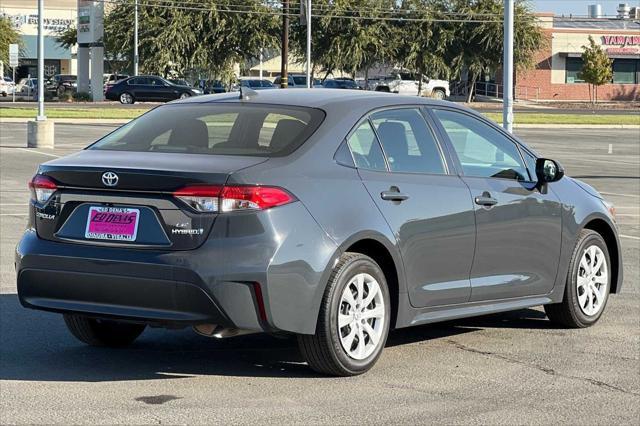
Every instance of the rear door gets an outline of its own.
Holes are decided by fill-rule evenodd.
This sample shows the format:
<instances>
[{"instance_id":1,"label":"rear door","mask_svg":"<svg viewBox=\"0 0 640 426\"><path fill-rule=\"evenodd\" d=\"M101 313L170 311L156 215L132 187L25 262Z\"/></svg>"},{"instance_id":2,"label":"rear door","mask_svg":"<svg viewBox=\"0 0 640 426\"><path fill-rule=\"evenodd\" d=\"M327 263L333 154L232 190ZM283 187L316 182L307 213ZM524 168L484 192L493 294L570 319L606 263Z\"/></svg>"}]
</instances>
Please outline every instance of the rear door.
<instances>
[{"instance_id":1,"label":"rear door","mask_svg":"<svg viewBox=\"0 0 640 426\"><path fill-rule=\"evenodd\" d=\"M472 263L475 239L475 226L473 209L468 188L459 177L449 171L444 153L419 108L401 108L380 111L368 116L348 138L348 143L365 186L395 234L404 264L410 300L414 307L434 306L467 302L470 296L469 275Z\"/></svg>"},{"instance_id":2,"label":"rear door","mask_svg":"<svg viewBox=\"0 0 640 426\"><path fill-rule=\"evenodd\" d=\"M503 131L484 121L462 111L446 109L433 109L443 132L448 135L449 143L463 173L462 179L469 186L474 204L477 227L476 249L471 275L472 301L480 301L545 294L552 290L557 271L561 245L561 204L557 196L546 187L538 187L534 171L525 164L535 164L535 159L514 140Z\"/></svg>"},{"instance_id":3,"label":"rear door","mask_svg":"<svg viewBox=\"0 0 640 426\"><path fill-rule=\"evenodd\" d=\"M159 78L153 77L149 77L148 82L151 87L150 91L152 95L154 100L164 101L168 101L173 100L178 98L178 89L174 86L169 84L163 80Z\"/></svg>"}]
</instances>

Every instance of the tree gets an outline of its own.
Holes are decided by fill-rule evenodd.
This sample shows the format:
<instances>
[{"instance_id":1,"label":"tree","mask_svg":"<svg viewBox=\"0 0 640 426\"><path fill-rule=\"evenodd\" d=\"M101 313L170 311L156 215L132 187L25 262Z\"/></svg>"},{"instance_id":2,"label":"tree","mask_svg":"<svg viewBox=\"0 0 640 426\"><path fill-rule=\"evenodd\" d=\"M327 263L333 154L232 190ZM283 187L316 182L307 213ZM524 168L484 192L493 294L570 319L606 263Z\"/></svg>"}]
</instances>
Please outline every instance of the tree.
<instances>
[{"instance_id":1,"label":"tree","mask_svg":"<svg viewBox=\"0 0 640 426\"><path fill-rule=\"evenodd\" d=\"M261 48L268 48L277 45L280 24L273 9L260 0L246 0L241 7L245 13L233 13L228 11L237 9L235 0L170 0L160 3L148 3L139 6L139 65L142 72L146 73L166 75L171 72L183 75L190 73L211 77L229 73L233 64L257 57ZM115 4L105 18L105 43L109 44L112 55L122 60L128 68L132 68L133 34L133 2Z\"/></svg>"},{"instance_id":2,"label":"tree","mask_svg":"<svg viewBox=\"0 0 640 426\"><path fill-rule=\"evenodd\" d=\"M21 44L21 38L19 34L12 24L8 17L0 16L0 60L4 64L8 65L9 61L9 44Z\"/></svg>"},{"instance_id":3,"label":"tree","mask_svg":"<svg viewBox=\"0 0 640 426\"><path fill-rule=\"evenodd\" d=\"M383 12L394 10L395 0L314 0L313 4L314 14L319 15L312 18L312 51L311 60L313 67L320 67L326 76L337 70L344 71L353 75L359 71L364 71L367 79L369 68L376 64L393 58L392 29L388 21L375 19L384 16ZM299 58L306 58L306 43L307 27L294 20L292 27L291 36L292 52Z\"/></svg>"},{"instance_id":4,"label":"tree","mask_svg":"<svg viewBox=\"0 0 640 426\"><path fill-rule=\"evenodd\" d=\"M459 73L464 69L468 70L470 83L467 101L471 101L477 79L484 72L495 72L501 67L503 58L503 19L504 9L502 0L450 0L444 11L460 13L471 18L470 21L450 24L455 32L453 42L447 50L448 54L447 63L451 63L455 74ZM514 10L514 64L517 69L522 70L532 66L535 53L543 47L546 41L526 0L516 0Z\"/></svg>"},{"instance_id":5,"label":"tree","mask_svg":"<svg viewBox=\"0 0 640 426\"><path fill-rule=\"evenodd\" d=\"M592 36L589 36L589 46L582 46L583 51L582 56L583 65L579 77L589 84L590 97L594 105L597 103L597 90L598 86L611 82L613 77L612 68L612 61L603 50L600 46L596 44Z\"/></svg>"}]
</instances>

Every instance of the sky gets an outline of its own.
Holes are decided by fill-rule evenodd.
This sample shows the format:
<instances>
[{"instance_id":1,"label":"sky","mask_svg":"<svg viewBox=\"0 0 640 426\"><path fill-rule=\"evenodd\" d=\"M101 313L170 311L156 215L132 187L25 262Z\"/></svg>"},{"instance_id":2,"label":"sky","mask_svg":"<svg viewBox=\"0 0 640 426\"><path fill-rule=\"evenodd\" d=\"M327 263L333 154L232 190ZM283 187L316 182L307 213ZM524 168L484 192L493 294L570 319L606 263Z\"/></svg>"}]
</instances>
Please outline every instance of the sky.
<instances>
[{"instance_id":1,"label":"sky","mask_svg":"<svg viewBox=\"0 0 640 426\"><path fill-rule=\"evenodd\" d=\"M552 12L558 15L567 15L571 14L576 15L586 15L588 11L588 5L595 4L600 4L602 7L602 12L606 15L615 16L617 7L619 3L626 3L633 7L634 6L640 6L640 1L636 0L551 0L533 0L533 3L537 12Z\"/></svg>"}]
</instances>

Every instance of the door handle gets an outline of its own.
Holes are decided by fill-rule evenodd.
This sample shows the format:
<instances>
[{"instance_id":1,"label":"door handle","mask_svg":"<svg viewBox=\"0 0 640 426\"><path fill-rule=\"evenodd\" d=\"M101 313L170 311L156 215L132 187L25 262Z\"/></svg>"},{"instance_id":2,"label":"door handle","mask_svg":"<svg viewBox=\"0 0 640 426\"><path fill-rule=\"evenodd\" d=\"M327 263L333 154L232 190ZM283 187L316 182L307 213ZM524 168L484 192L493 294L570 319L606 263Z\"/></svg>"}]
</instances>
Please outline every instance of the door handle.
<instances>
[{"instance_id":1,"label":"door handle","mask_svg":"<svg viewBox=\"0 0 640 426\"><path fill-rule=\"evenodd\" d=\"M382 199L388 201L394 201L401 202L406 200L410 197L407 194L401 193L396 187L395 190L393 189L386 191L381 192L381 195L380 193Z\"/></svg>"},{"instance_id":2,"label":"door handle","mask_svg":"<svg viewBox=\"0 0 640 426\"><path fill-rule=\"evenodd\" d=\"M487 191L480 196L476 196L474 200L476 204L484 206L492 206L497 204L498 200L495 198L491 197L491 196Z\"/></svg>"}]
</instances>

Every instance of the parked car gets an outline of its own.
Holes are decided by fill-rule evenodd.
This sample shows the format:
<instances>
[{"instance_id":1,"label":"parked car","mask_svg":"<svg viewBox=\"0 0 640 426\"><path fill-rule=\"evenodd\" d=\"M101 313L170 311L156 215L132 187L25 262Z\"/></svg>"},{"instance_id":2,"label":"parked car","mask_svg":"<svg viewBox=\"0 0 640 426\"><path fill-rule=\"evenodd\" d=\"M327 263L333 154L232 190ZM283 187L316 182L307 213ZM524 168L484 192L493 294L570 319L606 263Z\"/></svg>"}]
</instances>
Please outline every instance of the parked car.
<instances>
[{"instance_id":1,"label":"parked car","mask_svg":"<svg viewBox=\"0 0 640 426\"><path fill-rule=\"evenodd\" d=\"M242 87L247 87L253 90L266 90L279 88L268 80L250 77L240 77L237 83L233 84L233 91L238 91Z\"/></svg>"},{"instance_id":2,"label":"parked car","mask_svg":"<svg viewBox=\"0 0 640 426\"><path fill-rule=\"evenodd\" d=\"M121 74L106 74L104 77L104 82L103 89L105 94L107 90L118 82L127 78L129 78L129 75Z\"/></svg>"},{"instance_id":3,"label":"parked car","mask_svg":"<svg viewBox=\"0 0 640 426\"><path fill-rule=\"evenodd\" d=\"M16 249L17 290L23 307L62 313L72 335L94 346L124 346L134 341L148 325L172 328L192 325L202 336L223 337L260 332L296 335L301 352L313 370L332 375L357 375L372 367L382 352L390 329L543 305L550 320L564 327L587 327L599 321L610 293L619 293L623 281L622 252L615 223L615 210L593 187L564 175L562 165L533 151L524 143L478 113L455 104L423 98L324 89L302 90L266 90L246 99L233 94L186 99L157 107L75 154L43 163L32 180L29 224Z\"/></svg>"},{"instance_id":4,"label":"parked car","mask_svg":"<svg viewBox=\"0 0 640 426\"><path fill-rule=\"evenodd\" d=\"M288 74L288 80L287 78L288 83L287 88L306 88L307 82L306 74ZM313 88L323 88L321 80L317 79L313 79ZM277 76L275 79L273 84L278 87L280 87L282 79L281 76Z\"/></svg>"},{"instance_id":5,"label":"parked car","mask_svg":"<svg viewBox=\"0 0 640 426\"><path fill-rule=\"evenodd\" d=\"M208 80L200 79L196 85L204 94L208 94L223 93L227 92L227 89L224 83L220 80Z\"/></svg>"},{"instance_id":6,"label":"parked car","mask_svg":"<svg viewBox=\"0 0 640 426\"><path fill-rule=\"evenodd\" d=\"M444 80L428 79L422 78L421 94L419 92L420 84L419 77L413 73L401 71L392 73L383 79L374 84L374 90L378 91L396 93L407 95L414 95L427 96L439 99L444 99L450 95L449 82Z\"/></svg>"},{"instance_id":7,"label":"parked car","mask_svg":"<svg viewBox=\"0 0 640 426\"><path fill-rule=\"evenodd\" d=\"M14 93L16 85L15 84L11 77L9 77L5 76L5 77L0 78L0 95L4 97L5 97Z\"/></svg>"},{"instance_id":8,"label":"parked car","mask_svg":"<svg viewBox=\"0 0 640 426\"><path fill-rule=\"evenodd\" d=\"M174 84L158 76L135 76L120 81L108 89L104 96L109 100L117 100L124 104L132 104L138 101L160 101L164 102L179 99L183 99L202 94L201 90L188 86L183 86Z\"/></svg>"},{"instance_id":9,"label":"parked car","mask_svg":"<svg viewBox=\"0 0 640 426\"><path fill-rule=\"evenodd\" d=\"M347 78L337 78L335 79L326 79L323 83L323 87L329 89L344 89L361 90L360 86L357 84L355 80Z\"/></svg>"},{"instance_id":10,"label":"parked car","mask_svg":"<svg viewBox=\"0 0 640 426\"><path fill-rule=\"evenodd\" d=\"M45 88L45 92L48 92L55 96L62 97L66 92L74 93L77 89L77 75L61 74L54 75L44 82Z\"/></svg>"},{"instance_id":11,"label":"parked car","mask_svg":"<svg viewBox=\"0 0 640 426\"><path fill-rule=\"evenodd\" d=\"M37 78L21 78L16 86L16 94L22 97L31 97L36 99L37 95Z\"/></svg>"}]
</instances>

